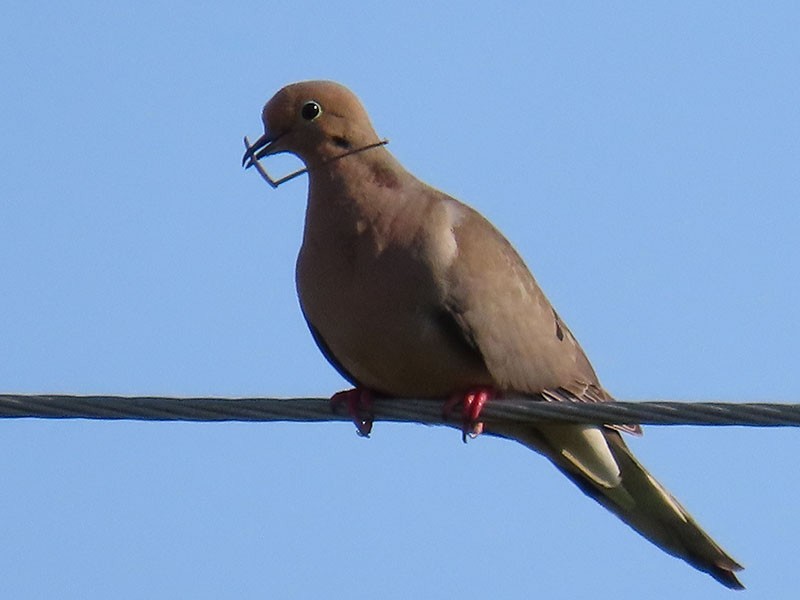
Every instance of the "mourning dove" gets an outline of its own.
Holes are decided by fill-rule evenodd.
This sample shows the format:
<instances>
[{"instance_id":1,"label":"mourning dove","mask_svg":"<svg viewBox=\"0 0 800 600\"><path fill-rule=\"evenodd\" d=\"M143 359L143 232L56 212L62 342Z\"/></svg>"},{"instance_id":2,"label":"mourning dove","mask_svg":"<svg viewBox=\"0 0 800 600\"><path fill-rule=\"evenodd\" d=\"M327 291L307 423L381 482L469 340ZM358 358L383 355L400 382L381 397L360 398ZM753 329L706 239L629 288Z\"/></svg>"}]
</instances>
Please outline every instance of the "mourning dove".
<instances>
[{"instance_id":1,"label":"mourning dove","mask_svg":"<svg viewBox=\"0 0 800 600\"><path fill-rule=\"evenodd\" d=\"M302 310L316 343L333 366L357 388L344 395L357 405L368 403L372 394L396 397L463 399L468 420L476 421L484 402L501 395L553 401L612 402L577 341L546 298L520 256L499 231L474 209L418 180L395 159L373 129L367 113L353 93L335 82L313 81L286 85L267 103L262 112L265 133L245 153L243 164L262 168L258 159L287 151L304 161L310 181L303 239L295 276ZM487 426L487 433L516 440L546 457L582 490L666 552L679 557L731 589L743 588L733 572L743 568L706 534L675 498L642 467L623 441L620 430L638 431L638 427L519 423Z\"/></svg>"}]
</instances>

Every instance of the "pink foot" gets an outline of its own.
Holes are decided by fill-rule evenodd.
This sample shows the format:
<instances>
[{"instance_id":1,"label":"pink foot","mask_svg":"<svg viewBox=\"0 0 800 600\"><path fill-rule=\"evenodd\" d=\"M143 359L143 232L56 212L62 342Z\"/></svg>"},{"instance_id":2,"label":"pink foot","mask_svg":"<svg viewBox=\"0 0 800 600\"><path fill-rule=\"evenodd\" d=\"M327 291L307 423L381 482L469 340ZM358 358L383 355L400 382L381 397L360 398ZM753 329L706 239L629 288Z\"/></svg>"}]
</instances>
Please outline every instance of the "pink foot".
<instances>
[{"instance_id":1,"label":"pink foot","mask_svg":"<svg viewBox=\"0 0 800 600\"><path fill-rule=\"evenodd\" d=\"M335 394L331 397L331 408L335 413L342 402L346 404L347 410L357 428L358 435L364 437L369 437L373 423L373 395L371 391L365 388L353 388L353 389L342 391Z\"/></svg>"},{"instance_id":2,"label":"pink foot","mask_svg":"<svg viewBox=\"0 0 800 600\"><path fill-rule=\"evenodd\" d=\"M482 422L478 420L485 403L497 397L498 393L493 388L487 387L476 387L468 390L463 394L457 393L452 395L443 408L443 414L445 418L449 418L456 406L462 405L462 441L466 443L467 436L473 439L482 433L484 427Z\"/></svg>"}]
</instances>

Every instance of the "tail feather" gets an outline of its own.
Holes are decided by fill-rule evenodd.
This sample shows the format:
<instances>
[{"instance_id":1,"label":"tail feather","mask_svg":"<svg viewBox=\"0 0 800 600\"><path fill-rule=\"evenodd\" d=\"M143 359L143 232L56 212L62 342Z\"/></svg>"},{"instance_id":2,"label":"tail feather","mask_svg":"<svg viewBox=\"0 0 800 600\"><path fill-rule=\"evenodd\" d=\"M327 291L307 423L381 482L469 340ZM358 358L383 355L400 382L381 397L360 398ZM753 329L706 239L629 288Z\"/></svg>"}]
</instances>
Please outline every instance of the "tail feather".
<instances>
[{"instance_id":1,"label":"tail feather","mask_svg":"<svg viewBox=\"0 0 800 600\"><path fill-rule=\"evenodd\" d=\"M536 430L526 427L514 427L495 434L515 439L547 457L586 494L615 514L640 534L668 553L682 559L699 570L707 573L722 584L732 589L745 589L734 573L743 568L710 537L672 495L648 473L632 454L618 432L605 428L601 429L609 450L619 468L621 483L612 486L581 468L581 464L567 458L569 453L553 444L554 439L562 440L564 435L549 436L546 429Z\"/></svg>"}]
</instances>

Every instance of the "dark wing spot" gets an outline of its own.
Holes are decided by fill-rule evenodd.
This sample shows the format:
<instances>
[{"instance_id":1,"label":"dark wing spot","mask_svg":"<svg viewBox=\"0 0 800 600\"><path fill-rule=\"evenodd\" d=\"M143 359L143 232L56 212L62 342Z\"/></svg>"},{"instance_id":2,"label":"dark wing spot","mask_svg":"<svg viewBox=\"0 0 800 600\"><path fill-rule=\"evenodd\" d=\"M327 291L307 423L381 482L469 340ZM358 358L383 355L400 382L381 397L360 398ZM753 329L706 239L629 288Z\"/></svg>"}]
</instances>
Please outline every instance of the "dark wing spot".
<instances>
[{"instance_id":1,"label":"dark wing spot","mask_svg":"<svg viewBox=\"0 0 800 600\"><path fill-rule=\"evenodd\" d=\"M555 321L555 330L556 336L560 342L564 340L564 334L560 319L558 315L554 309L553 313Z\"/></svg>"}]
</instances>

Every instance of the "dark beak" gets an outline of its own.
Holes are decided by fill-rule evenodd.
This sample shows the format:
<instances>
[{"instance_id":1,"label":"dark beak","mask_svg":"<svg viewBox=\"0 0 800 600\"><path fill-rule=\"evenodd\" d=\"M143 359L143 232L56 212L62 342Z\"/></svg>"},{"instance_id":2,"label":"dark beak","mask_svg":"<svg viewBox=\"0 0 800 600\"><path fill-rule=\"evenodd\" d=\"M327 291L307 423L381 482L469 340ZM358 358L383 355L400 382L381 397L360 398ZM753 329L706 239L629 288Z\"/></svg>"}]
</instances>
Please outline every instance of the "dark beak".
<instances>
[{"instance_id":1,"label":"dark beak","mask_svg":"<svg viewBox=\"0 0 800 600\"><path fill-rule=\"evenodd\" d=\"M276 188L283 183L299 176L307 172L307 168L303 168L278 179L273 179L268 173L260 161L261 158L274 154L287 151L275 146L276 142L280 139L280 135L273 137L266 133L251 144L247 136L244 137L244 143L246 150L242 160L242 164L245 169L255 166L256 169L262 177L272 188Z\"/></svg>"},{"instance_id":2,"label":"dark beak","mask_svg":"<svg viewBox=\"0 0 800 600\"><path fill-rule=\"evenodd\" d=\"M267 133L265 133L260 137L251 145L246 137L245 140L246 151L244 154L242 161L242 166L247 169L253 166L260 159L270 154L270 144L275 140Z\"/></svg>"}]
</instances>

